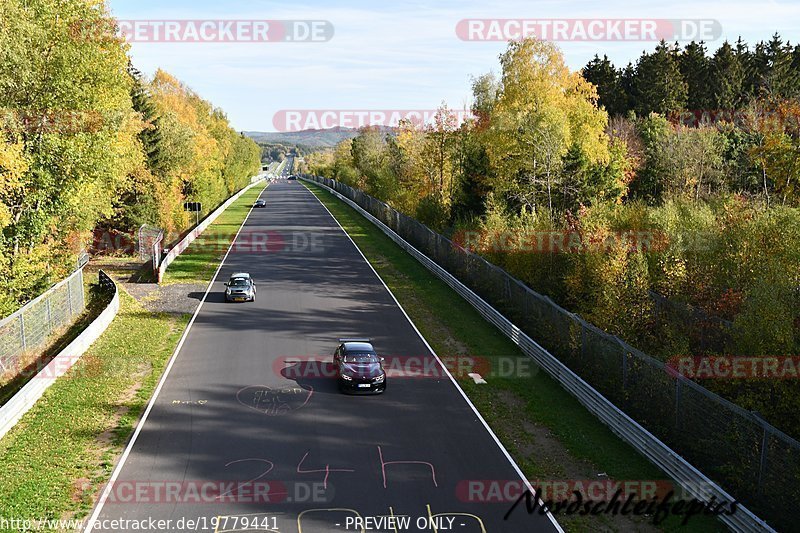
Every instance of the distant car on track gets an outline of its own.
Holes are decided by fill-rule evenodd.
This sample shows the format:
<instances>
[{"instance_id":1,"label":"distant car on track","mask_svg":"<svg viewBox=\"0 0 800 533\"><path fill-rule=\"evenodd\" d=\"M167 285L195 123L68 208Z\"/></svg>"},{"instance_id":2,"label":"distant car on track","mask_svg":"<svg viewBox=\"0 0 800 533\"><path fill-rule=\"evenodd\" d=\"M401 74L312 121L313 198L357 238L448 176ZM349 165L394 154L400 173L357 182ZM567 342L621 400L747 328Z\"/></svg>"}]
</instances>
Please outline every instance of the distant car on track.
<instances>
[{"instance_id":1,"label":"distant car on track","mask_svg":"<svg viewBox=\"0 0 800 533\"><path fill-rule=\"evenodd\" d=\"M225 293L225 298L227 302L236 301L247 301L254 302L256 298L256 285L249 273L236 273L231 276L228 282L225 283L226 288Z\"/></svg>"},{"instance_id":2,"label":"distant car on track","mask_svg":"<svg viewBox=\"0 0 800 533\"><path fill-rule=\"evenodd\" d=\"M288 178L288 180L296 180L297 178L297 176L295 175L290 175Z\"/></svg>"},{"instance_id":3,"label":"distant car on track","mask_svg":"<svg viewBox=\"0 0 800 533\"><path fill-rule=\"evenodd\" d=\"M358 338L341 338L334 354L334 361L339 388L341 392L378 394L386 391L386 373L382 366L383 358L378 356L372 344L370 339Z\"/></svg>"},{"instance_id":4,"label":"distant car on track","mask_svg":"<svg viewBox=\"0 0 800 533\"><path fill-rule=\"evenodd\" d=\"M266 201L262 199L259 199L255 202L254 207L257 208L262 208L266 207Z\"/></svg>"}]
</instances>

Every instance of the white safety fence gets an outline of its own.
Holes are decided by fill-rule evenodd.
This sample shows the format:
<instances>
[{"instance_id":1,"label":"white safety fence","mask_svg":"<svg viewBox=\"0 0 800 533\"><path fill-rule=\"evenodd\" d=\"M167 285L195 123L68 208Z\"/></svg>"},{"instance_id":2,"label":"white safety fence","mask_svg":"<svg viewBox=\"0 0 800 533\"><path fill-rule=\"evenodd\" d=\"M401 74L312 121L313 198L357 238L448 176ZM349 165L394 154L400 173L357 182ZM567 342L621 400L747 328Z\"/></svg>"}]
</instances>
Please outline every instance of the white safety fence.
<instances>
[{"instance_id":1,"label":"white safety fence","mask_svg":"<svg viewBox=\"0 0 800 533\"><path fill-rule=\"evenodd\" d=\"M100 314L87 328L23 386L13 397L0 408L0 439L4 436L20 419L27 411L31 409L48 388L60 377L68 371L109 326L118 312L120 303L118 290L114 281L101 270L99 276L101 286L113 294L107 306Z\"/></svg>"},{"instance_id":2,"label":"white safety fence","mask_svg":"<svg viewBox=\"0 0 800 533\"><path fill-rule=\"evenodd\" d=\"M83 287L83 266L8 317L0 320L0 374L12 377L25 366L27 354L34 353L43 346L57 333L63 328L73 323L85 310Z\"/></svg>"}]
</instances>

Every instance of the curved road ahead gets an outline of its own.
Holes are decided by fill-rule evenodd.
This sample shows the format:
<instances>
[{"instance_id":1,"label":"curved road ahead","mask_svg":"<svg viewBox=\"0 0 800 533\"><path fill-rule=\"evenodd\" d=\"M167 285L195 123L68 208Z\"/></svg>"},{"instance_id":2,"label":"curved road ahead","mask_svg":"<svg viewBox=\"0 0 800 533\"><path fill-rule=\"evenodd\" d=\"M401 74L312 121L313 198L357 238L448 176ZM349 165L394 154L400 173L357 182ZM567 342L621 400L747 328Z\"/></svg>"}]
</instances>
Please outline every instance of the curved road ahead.
<instances>
[{"instance_id":1,"label":"curved road ahead","mask_svg":"<svg viewBox=\"0 0 800 533\"><path fill-rule=\"evenodd\" d=\"M510 504L469 501L469 480L520 481L519 473L457 387L445 373L384 285L322 204L300 182L275 183L262 193L268 207L253 210L219 272L145 418L115 473L116 478L96 510L99 519L172 520L161 524L169 531L278 531L282 533L356 531L518 532L558 530L548 516L526 515L522 504L507 522L502 519ZM379 396L345 396L338 393L328 365L309 359L330 358L339 337L371 337L377 350L389 359L423 371L427 377L390 373L387 392ZM239 270L252 273L258 289L256 303L225 304L223 281ZM99 522L94 531L120 529L119 523ZM370 519L361 529L354 518ZM426 520L436 527L416 528Z\"/></svg>"}]
</instances>

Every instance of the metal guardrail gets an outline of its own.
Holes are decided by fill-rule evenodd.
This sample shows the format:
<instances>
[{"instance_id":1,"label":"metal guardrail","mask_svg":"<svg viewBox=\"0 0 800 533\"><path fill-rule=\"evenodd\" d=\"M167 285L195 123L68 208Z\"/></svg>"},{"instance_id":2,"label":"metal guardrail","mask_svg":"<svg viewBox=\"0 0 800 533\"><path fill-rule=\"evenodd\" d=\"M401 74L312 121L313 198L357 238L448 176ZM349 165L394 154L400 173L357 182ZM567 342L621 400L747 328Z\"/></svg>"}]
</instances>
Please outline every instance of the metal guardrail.
<instances>
[{"instance_id":1,"label":"metal guardrail","mask_svg":"<svg viewBox=\"0 0 800 533\"><path fill-rule=\"evenodd\" d=\"M186 250L195 239L202 234L213 221L244 193L265 179L265 173L261 172L257 177L260 179L251 182L251 183L229 198L221 205L211 213L205 217L202 221L169 250L167 254L162 258L157 270L157 281L161 283L167 268L182 252Z\"/></svg>"},{"instance_id":2,"label":"metal guardrail","mask_svg":"<svg viewBox=\"0 0 800 533\"><path fill-rule=\"evenodd\" d=\"M119 294L116 283L100 269L99 274L99 285L112 296L104 310L100 314L80 335L71 342L29 381L7 402L0 409L0 438L2 438L38 400L53 383L70 369L107 328L117 314L120 304Z\"/></svg>"},{"instance_id":3,"label":"metal guardrail","mask_svg":"<svg viewBox=\"0 0 800 533\"><path fill-rule=\"evenodd\" d=\"M332 187L354 189L332 180L312 176L309 180L323 186L337 197L360 213L473 306L482 316L505 334L542 368L557 381L616 434L682 486L687 493L701 501L709 502L713 497L717 503L721 501L732 502L736 499L609 400L459 280L409 243L389 227L351 199ZM740 503L735 514L721 515L719 519L735 531L751 532L776 531L768 524ZM385 204L380 204L384 215L397 220L400 214ZM697 385L678 375L678 383L686 382L687 386Z\"/></svg>"},{"instance_id":4,"label":"metal guardrail","mask_svg":"<svg viewBox=\"0 0 800 533\"><path fill-rule=\"evenodd\" d=\"M55 332L73 322L85 309L83 281L83 266L71 274L9 316L0 321L0 374L11 379L31 361L26 361L26 356L45 345Z\"/></svg>"}]
</instances>

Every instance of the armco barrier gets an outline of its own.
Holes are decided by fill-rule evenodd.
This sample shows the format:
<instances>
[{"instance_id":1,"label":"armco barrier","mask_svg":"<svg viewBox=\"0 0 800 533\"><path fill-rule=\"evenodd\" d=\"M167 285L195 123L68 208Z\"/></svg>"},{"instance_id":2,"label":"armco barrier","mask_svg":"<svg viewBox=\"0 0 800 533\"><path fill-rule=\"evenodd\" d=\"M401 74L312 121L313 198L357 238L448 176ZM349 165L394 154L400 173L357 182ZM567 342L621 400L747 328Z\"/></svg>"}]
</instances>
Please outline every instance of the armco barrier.
<instances>
[{"instance_id":1,"label":"armco barrier","mask_svg":"<svg viewBox=\"0 0 800 533\"><path fill-rule=\"evenodd\" d=\"M35 376L26 384L5 404L0 409L0 439L4 436L37 401L56 379L66 373L107 328L118 312L120 303L118 290L114 281L101 270L99 274L100 285L109 291L114 291L109 303L96 319L75 339L54 358Z\"/></svg>"},{"instance_id":2,"label":"armco barrier","mask_svg":"<svg viewBox=\"0 0 800 533\"><path fill-rule=\"evenodd\" d=\"M541 367L614 432L683 487L688 494L702 501L735 501L732 496L659 439L621 410L579 376L541 346L478 295L359 205L330 186L344 189L345 185L326 178L312 177L309 180L324 187L337 197L360 213L467 301L488 321L494 325L516 344ZM740 503L734 515L723 515L718 518L735 531L753 532L776 531ZM400 215L384 204L383 212L391 217Z\"/></svg>"},{"instance_id":3,"label":"armco barrier","mask_svg":"<svg viewBox=\"0 0 800 533\"><path fill-rule=\"evenodd\" d=\"M186 250L189 246L217 217L243 194L251 188L264 180L265 174L261 173L256 181L252 181L251 184L245 187L228 199L214 211L208 215L193 229L169 250L159 264L157 275L158 282L161 283L165 272L167 268L182 252Z\"/></svg>"}]
</instances>

